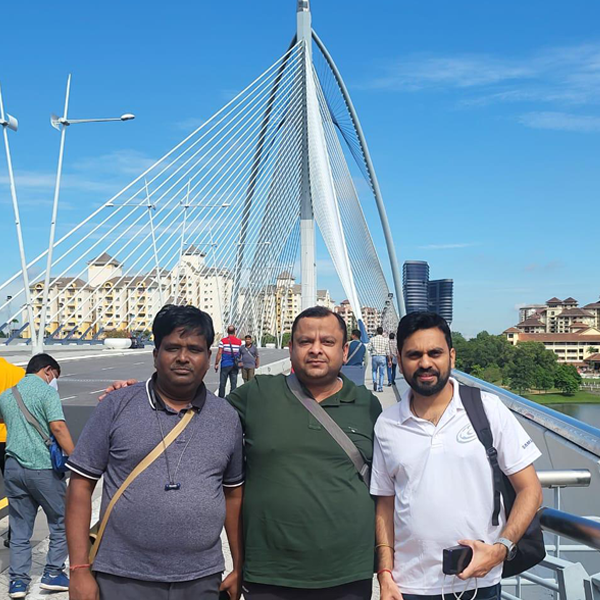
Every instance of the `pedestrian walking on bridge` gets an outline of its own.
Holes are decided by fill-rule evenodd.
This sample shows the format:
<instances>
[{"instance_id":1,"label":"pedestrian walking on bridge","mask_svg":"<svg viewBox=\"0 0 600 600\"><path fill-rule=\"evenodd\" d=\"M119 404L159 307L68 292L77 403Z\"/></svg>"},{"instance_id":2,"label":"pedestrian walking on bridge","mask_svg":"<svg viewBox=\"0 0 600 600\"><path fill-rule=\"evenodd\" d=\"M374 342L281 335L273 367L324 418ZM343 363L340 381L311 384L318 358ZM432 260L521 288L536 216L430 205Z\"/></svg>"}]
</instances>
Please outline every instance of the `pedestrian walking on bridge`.
<instances>
[{"instance_id":1,"label":"pedestrian walking on bridge","mask_svg":"<svg viewBox=\"0 0 600 600\"><path fill-rule=\"evenodd\" d=\"M32 357L27 366L25 377L17 384L0 395L0 417L7 427L6 458L4 477L5 488L9 504L9 518L11 531L9 583L9 597L14 598L23 598L27 595L32 561L31 538L38 508L42 508L47 518L50 535L49 547L40 588L53 591L67 591L70 580L64 572L67 547L65 532L65 501L66 485L64 473L59 474L53 468L49 449L37 428L27 420L26 411L33 417L48 439L53 434L67 456L73 452L73 443L65 419L59 395L51 386L51 382L60 376L61 370L57 361L49 355L43 353Z\"/></svg>"}]
</instances>

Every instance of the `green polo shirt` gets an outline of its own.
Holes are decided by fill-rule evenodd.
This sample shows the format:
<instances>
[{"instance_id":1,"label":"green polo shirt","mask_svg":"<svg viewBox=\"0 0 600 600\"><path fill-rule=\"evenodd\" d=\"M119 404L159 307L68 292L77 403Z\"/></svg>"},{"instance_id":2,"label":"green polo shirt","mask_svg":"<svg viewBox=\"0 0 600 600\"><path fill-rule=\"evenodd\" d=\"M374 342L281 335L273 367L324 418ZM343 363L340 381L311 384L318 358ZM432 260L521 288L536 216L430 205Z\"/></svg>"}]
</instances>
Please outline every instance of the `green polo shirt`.
<instances>
[{"instance_id":1,"label":"green polo shirt","mask_svg":"<svg viewBox=\"0 0 600 600\"><path fill-rule=\"evenodd\" d=\"M246 472L243 511L245 550L244 579L249 582L300 588L325 588L372 578L374 564L375 514L374 501L346 454L288 389L284 375L258 375L253 380L232 392L228 399L239 413L245 434ZM368 462L372 461L373 429L381 410L380 402L363 386L358 387L342 375L343 387L339 392L323 401L321 405L354 442Z\"/></svg>"}]
</instances>

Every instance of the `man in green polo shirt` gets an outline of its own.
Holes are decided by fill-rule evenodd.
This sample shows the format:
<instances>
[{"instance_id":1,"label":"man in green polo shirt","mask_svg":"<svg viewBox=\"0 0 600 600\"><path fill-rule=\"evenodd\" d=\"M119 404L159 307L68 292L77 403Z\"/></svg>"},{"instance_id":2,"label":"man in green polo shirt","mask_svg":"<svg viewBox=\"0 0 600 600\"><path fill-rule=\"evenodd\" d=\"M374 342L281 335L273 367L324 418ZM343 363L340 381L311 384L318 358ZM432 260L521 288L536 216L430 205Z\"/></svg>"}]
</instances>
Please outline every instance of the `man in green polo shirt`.
<instances>
[{"instance_id":1,"label":"man in green polo shirt","mask_svg":"<svg viewBox=\"0 0 600 600\"><path fill-rule=\"evenodd\" d=\"M374 504L367 488L347 455L289 390L284 375L258 375L250 382L232 392L228 399L238 412L244 428L246 459L246 483L243 510L245 548L244 595L247 600L291 600L311 598L322 600L366 600L371 598L374 557ZM323 307L315 307L303 311L294 321L290 346L291 361L294 372L307 393L313 396L351 439L367 461L371 462L374 424L381 411L380 402L363 386L358 387L340 373L346 353L346 326L340 316Z\"/></svg>"}]
</instances>

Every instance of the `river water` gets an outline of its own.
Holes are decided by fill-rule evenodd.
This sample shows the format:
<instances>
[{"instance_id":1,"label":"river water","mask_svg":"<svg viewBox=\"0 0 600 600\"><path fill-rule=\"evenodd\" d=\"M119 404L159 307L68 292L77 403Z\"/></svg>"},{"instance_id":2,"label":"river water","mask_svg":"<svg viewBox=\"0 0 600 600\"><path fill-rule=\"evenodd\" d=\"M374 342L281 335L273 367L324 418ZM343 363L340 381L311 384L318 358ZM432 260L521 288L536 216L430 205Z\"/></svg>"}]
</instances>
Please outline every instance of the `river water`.
<instances>
[{"instance_id":1,"label":"river water","mask_svg":"<svg viewBox=\"0 0 600 600\"><path fill-rule=\"evenodd\" d=\"M597 428L600 429L600 404L588 404L567 403L563 404L549 404L548 407L570 416Z\"/></svg>"}]
</instances>

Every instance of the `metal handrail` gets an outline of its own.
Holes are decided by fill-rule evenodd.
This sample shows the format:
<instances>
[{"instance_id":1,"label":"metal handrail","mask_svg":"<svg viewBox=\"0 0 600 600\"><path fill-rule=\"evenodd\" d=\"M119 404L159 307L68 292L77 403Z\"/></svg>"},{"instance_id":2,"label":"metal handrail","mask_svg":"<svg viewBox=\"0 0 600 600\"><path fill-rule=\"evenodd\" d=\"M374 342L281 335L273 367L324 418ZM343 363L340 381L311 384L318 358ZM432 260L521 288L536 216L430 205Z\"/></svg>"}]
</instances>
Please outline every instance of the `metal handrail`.
<instances>
[{"instance_id":1,"label":"metal handrail","mask_svg":"<svg viewBox=\"0 0 600 600\"><path fill-rule=\"evenodd\" d=\"M554 534L567 537L577 542L591 547L600 550L600 523L594 521L586 518L574 515L558 510L552 508L542 507L538 512L542 529Z\"/></svg>"},{"instance_id":2,"label":"metal handrail","mask_svg":"<svg viewBox=\"0 0 600 600\"><path fill-rule=\"evenodd\" d=\"M545 488L570 487L587 487L590 485L592 476L590 470L586 469L571 469L567 470L547 470L537 471L537 473L541 486Z\"/></svg>"}]
</instances>

